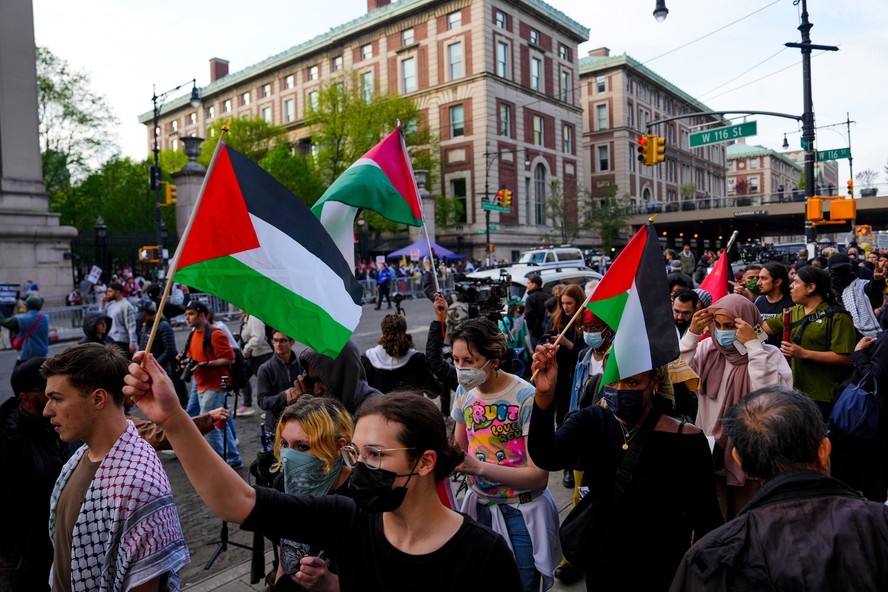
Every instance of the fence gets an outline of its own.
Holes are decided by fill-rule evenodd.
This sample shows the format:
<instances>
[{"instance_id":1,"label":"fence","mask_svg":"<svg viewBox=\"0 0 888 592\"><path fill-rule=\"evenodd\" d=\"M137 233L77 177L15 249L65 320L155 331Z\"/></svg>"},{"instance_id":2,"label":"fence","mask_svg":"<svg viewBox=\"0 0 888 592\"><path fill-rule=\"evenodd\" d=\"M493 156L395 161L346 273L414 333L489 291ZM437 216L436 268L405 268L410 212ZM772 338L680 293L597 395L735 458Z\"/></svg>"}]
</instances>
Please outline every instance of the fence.
<instances>
[{"instance_id":1,"label":"fence","mask_svg":"<svg viewBox=\"0 0 888 592\"><path fill-rule=\"evenodd\" d=\"M426 297L422 289L422 285L421 278L410 277L406 278L393 278L391 289L391 295L400 294L408 298L421 299ZM375 279L358 280L364 289L363 298L363 303L372 303L376 301L377 289ZM443 278L439 274L438 279L441 290L446 293L453 290L453 274L444 274Z\"/></svg>"}]
</instances>

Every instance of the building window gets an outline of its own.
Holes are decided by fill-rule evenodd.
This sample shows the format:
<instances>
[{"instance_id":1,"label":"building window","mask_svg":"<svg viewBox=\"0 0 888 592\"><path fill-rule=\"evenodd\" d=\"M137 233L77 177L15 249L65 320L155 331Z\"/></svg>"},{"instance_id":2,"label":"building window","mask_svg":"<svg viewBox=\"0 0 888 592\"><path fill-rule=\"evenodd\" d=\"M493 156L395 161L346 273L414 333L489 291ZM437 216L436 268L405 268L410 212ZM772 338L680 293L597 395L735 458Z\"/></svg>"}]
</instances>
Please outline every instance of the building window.
<instances>
[{"instance_id":1,"label":"building window","mask_svg":"<svg viewBox=\"0 0 888 592\"><path fill-rule=\"evenodd\" d=\"M534 168L534 188L535 198L534 202L535 210L535 224L543 226L546 222L545 208L546 196L546 170L541 162Z\"/></svg>"},{"instance_id":2,"label":"building window","mask_svg":"<svg viewBox=\"0 0 888 592\"><path fill-rule=\"evenodd\" d=\"M374 89L373 76L372 72L365 72L360 74L360 91L362 99L365 103L369 103L373 100Z\"/></svg>"},{"instance_id":3,"label":"building window","mask_svg":"<svg viewBox=\"0 0 888 592\"><path fill-rule=\"evenodd\" d=\"M401 43L402 47L405 47L414 44L414 29L410 28L402 31L401 36Z\"/></svg>"},{"instance_id":4,"label":"building window","mask_svg":"<svg viewBox=\"0 0 888 592\"><path fill-rule=\"evenodd\" d=\"M596 105L596 115L597 129L600 130L608 129L608 114L606 105Z\"/></svg>"},{"instance_id":5,"label":"building window","mask_svg":"<svg viewBox=\"0 0 888 592\"><path fill-rule=\"evenodd\" d=\"M606 76L596 76L596 93L602 93L606 92Z\"/></svg>"},{"instance_id":6,"label":"building window","mask_svg":"<svg viewBox=\"0 0 888 592\"><path fill-rule=\"evenodd\" d=\"M538 58L531 58L531 70L530 74L531 78L530 85L531 89L537 91L541 91L542 79L542 61Z\"/></svg>"},{"instance_id":7,"label":"building window","mask_svg":"<svg viewBox=\"0 0 888 592\"><path fill-rule=\"evenodd\" d=\"M175 152L176 151L178 150L178 139L174 138L170 140L170 146L171 150Z\"/></svg>"},{"instance_id":8,"label":"building window","mask_svg":"<svg viewBox=\"0 0 888 592\"><path fill-rule=\"evenodd\" d=\"M462 24L461 19L461 11L455 11L447 15L447 29L450 30L461 27Z\"/></svg>"},{"instance_id":9,"label":"building window","mask_svg":"<svg viewBox=\"0 0 888 592\"><path fill-rule=\"evenodd\" d=\"M530 43L535 45L539 45L539 33L536 29L531 29L530 32Z\"/></svg>"},{"instance_id":10,"label":"building window","mask_svg":"<svg viewBox=\"0 0 888 592\"><path fill-rule=\"evenodd\" d=\"M609 170L609 146L598 146L597 149L598 171L605 171Z\"/></svg>"},{"instance_id":11,"label":"building window","mask_svg":"<svg viewBox=\"0 0 888 592\"><path fill-rule=\"evenodd\" d=\"M226 99L223 103L223 107L222 112L226 113L230 112L232 108L232 103L231 99Z\"/></svg>"},{"instance_id":12,"label":"building window","mask_svg":"<svg viewBox=\"0 0 888 592\"><path fill-rule=\"evenodd\" d=\"M284 88L286 89L290 89L294 88L294 75L290 75L286 76L284 80Z\"/></svg>"},{"instance_id":13,"label":"building window","mask_svg":"<svg viewBox=\"0 0 888 592\"><path fill-rule=\"evenodd\" d=\"M458 201L462 206L459 212L459 217L456 222L465 223L467 220L466 193L466 179L462 178L450 179L450 196Z\"/></svg>"},{"instance_id":14,"label":"building window","mask_svg":"<svg viewBox=\"0 0 888 592\"><path fill-rule=\"evenodd\" d=\"M373 53L372 44L366 44L361 47L361 60L367 60L373 57Z\"/></svg>"},{"instance_id":15,"label":"building window","mask_svg":"<svg viewBox=\"0 0 888 592\"><path fill-rule=\"evenodd\" d=\"M251 96L250 92L246 92L241 95L241 106L250 106Z\"/></svg>"},{"instance_id":16,"label":"building window","mask_svg":"<svg viewBox=\"0 0 888 592\"><path fill-rule=\"evenodd\" d=\"M564 125L562 129L563 151L568 154L574 154L573 143L573 129L568 125Z\"/></svg>"},{"instance_id":17,"label":"building window","mask_svg":"<svg viewBox=\"0 0 888 592\"><path fill-rule=\"evenodd\" d=\"M570 51L568 47L562 44L559 44L559 58L565 61L570 61Z\"/></svg>"},{"instance_id":18,"label":"building window","mask_svg":"<svg viewBox=\"0 0 888 592\"><path fill-rule=\"evenodd\" d=\"M295 108L293 99L289 99L284 102L284 118L285 122L292 122L295 118Z\"/></svg>"},{"instance_id":19,"label":"building window","mask_svg":"<svg viewBox=\"0 0 888 592\"><path fill-rule=\"evenodd\" d=\"M462 43L455 43L447 46L447 51L449 75L449 80L455 80L461 78L463 75L463 60Z\"/></svg>"},{"instance_id":20,"label":"building window","mask_svg":"<svg viewBox=\"0 0 888 592\"><path fill-rule=\"evenodd\" d=\"M536 145L542 146L544 141L544 121L542 116L538 115L533 115L533 143Z\"/></svg>"},{"instance_id":21,"label":"building window","mask_svg":"<svg viewBox=\"0 0 888 592\"><path fill-rule=\"evenodd\" d=\"M402 60L401 65L402 77L402 90L406 93L417 91L416 62L413 57Z\"/></svg>"},{"instance_id":22,"label":"building window","mask_svg":"<svg viewBox=\"0 0 888 592\"><path fill-rule=\"evenodd\" d=\"M464 121L464 109L463 105L454 105L449 108L451 137L463 136L465 132Z\"/></svg>"},{"instance_id":23,"label":"building window","mask_svg":"<svg viewBox=\"0 0 888 592\"><path fill-rule=\"evenodd\" d=\"M572 93L571 84L571 78L570 73L566 71L561 71L561 100L566 103L571 103L571 97Z\"/></svg>"},{"instance_id":24,"label":"building window","mask_svg":"<svg viewBox=\"0 0 888 592\"><path fill-rule=\"evenodd\" d=\"M261 97L264 98L268 98L271 94L271 85L269 84L264 84L261 88Z\"/></svg>"},{"instance_id":25,"label":"building window","mask_svg":"<svg viewBox=\"0 0 888 592\"><path fill-rule=\"evenodd\" d=\"M312 81L313 80L317 80L319 77L319 65L313 65L308 68L308 80Z\"/></svg>"},{"instance_id":26,"label":"building window","mask_svg":"<svg viewBox=\"0 0 888 592\"><path fill-rule=\"evenodd\" d=\"M316 111L318 107L319 95L318 91L312 91L308 93L308 103L311 110Z\"/></svg>"},{"instance_id":27,"label":"building window","mask_svg":"<svg viewBox=\"0 0 888 592\"><path fill-rule=\"evenodd\" d=\"M261 110L261 115L262 119L268 123L272 123L272 111L271 107L263 107Z\"/></svg>"},{"instance_id":28,"label":"building window","mask_svg":"<svg viewBox=\"0 0 888 592\"><path fill-rule=\"evenodd\" d=\"M177 133L178 131L178 120L173 120L171 123L171 133Z\"/></svg>"},{"instance_id":29,"label":"building window","mask_svg":"<svg viewBox=\"0 0 888 592\"><path fill-rule=\"evenodd\" d=\"M507 43L501 42L497 42L496 71L497 76L506 79L510 79L509 60L510 47Z\"/></svg>"},{"instance_id":30,"label":"building window","mask_svg":"<svg viewBox=\"0 0 888 592\"><path fill-rule=\"evenodd\" d=\"M197 122L197 117L196 112L191 112L188 116L189 125L195 125Z\"/></svg>"},{"instance_id":31,"label":"building window","mask_svg":"<svg viewBox=\"0 0 888 592\"><path fill-rule=\"evenodd\" d=\"M507 137L511 137L512 107L507 104L499 104L499 135Z\"/></svg>"},{"instance_id":32,"label":"building window","mask_svg":"<svg viewBox=\"0 0 888 592\"><path fill-rule=\"evenodd\" d=\"M216 114L215 106L209 106L207 109L207 119L211 119L215 118Z\"/></svg>"},{"instance_id":33,"label":"building window","mask_svg":"<svg viewBox=\"0 0 888 592\"><path fill-rule=\"evenodd\" d=\"M501 11L496 10L495 15L495 23L496 27L505 30L507 27L507 21L506 14Z\"/></svg>"}]
</instances>

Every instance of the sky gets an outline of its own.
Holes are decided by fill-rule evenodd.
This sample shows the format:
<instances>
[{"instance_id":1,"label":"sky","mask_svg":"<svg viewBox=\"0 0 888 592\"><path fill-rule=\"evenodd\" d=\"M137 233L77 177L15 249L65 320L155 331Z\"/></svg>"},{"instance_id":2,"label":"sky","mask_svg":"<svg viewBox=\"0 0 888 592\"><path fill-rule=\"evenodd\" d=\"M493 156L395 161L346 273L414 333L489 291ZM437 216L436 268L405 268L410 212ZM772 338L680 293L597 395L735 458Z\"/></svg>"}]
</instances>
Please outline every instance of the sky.
<instances>
[{"instance_id":1,"label":"sky","mask_svg":"<svg viewBox=\"0 0 888 592\"><path fill-rule=\"evenodd\" d=\"M34 0L35 40L91 77L93 90L104 95L120 123L115 141L125 155L141 159L149 154L146 127L136 122L139 114L151 111L152 84L163 92L196 78L199 86L209 84L209 58L228 59L233 73L365 14L367 0L333 0L329 3L300 0L264 0L257 5L221 0L197 6L175 0ZM589 29L589 41L580 45L579 56L601 46L608 47L613 55L627 53L714 110L754 110L801 114L803 109L801 51L783 47L786 42L800 42L800 8L790 0L666 0L670 15L660 24L652 16L655 0L612 2L581 0L549 0L549 4ZM877 171L879 183L888 181L884 169L888 160L888 143L879 140L888 132L888 110L882 107L888 90L888 77L884 76L882 36L888 28L888 16L882 0L808 0L812 44L839 46L839 52L814 52L811 59L816 126L842 125L817 130L817 150L847 147L846 113L850 115L851 146L855 174L867 168ZM791 149L799 149L800 129L795 120L750 115L758 124L758 134L746 141L780 151L786 133ZM848 160L839 161L839 179L849 178Z\"/></svg>"}]
</instances>

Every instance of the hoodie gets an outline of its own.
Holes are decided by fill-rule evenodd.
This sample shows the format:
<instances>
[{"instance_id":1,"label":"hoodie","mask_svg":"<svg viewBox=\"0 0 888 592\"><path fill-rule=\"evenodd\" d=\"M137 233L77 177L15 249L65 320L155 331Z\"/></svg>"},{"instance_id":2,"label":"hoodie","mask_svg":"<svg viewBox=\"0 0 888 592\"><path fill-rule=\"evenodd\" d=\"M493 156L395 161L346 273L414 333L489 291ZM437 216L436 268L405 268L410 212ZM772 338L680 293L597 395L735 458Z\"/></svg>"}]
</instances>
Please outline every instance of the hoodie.
<instances>
[{"instance_id":1,"label":"hoodie","mask_svg":"<svg viewBox=\"0 0 888 592\"><path fill-rule=\"evenodd\" d=\"M364 399L370 396L382 394L368 384L365 371L362 365L358 348L353 341L349 340L339 355L334 359L321 354L310 348L303 350L300 355L300 362L303 368L313 368L322 382L326 385L331 396L341 401L350 413L354 414Z\"/></svg>"},{"instance_id":2,"label":"hoodie","mask_svg":"<svg viewBox=\"0 0 888 592\"><path fill-rule=\"evenodd\" d=\"M78 343L113 343L108 334L109 333L112 321L111 317L103 311L85 313L82 327L84 336ZM96 326L100 320L105 320L106 327L104 337L100 340L96 334Z\"/></svg>"},{"instance_id":3,"label":"hoodie","mask_svg":"<svg viewBox=\"0 0 888 592\"><path fill-rule=\"evenodd\" d=\"M421 391L433 398L439 397L442 388L441 384L428 367L425 355L412 348L407 351L403 356L395 357L388 354L382 345L378 345L373 348L367 350L361 359L369 384L384 393L402 389Z\"/></svg>"}]
</instances>

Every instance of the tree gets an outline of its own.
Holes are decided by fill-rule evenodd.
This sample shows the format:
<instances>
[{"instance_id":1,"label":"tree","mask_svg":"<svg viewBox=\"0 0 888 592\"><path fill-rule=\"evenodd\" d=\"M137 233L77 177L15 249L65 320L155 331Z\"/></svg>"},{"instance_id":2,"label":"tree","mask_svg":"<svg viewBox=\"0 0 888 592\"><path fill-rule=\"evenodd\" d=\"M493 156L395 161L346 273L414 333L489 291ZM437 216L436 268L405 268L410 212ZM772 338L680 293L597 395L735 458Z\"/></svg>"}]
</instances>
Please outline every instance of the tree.
<instances>
[{"instance_id":1,"label":"tree","mask_svg":"<svg viewBox=\"0 0 888 592\"><path fill-rule=\"evenodd\" d=\"M271 124L259 116L234 118L230 119L229 130L225 136L225 143L245 156L257 163L263 158L274 148L279 145L287 142L287 132L284 127ZM204 166L208 166L217 145L225 120L221 117L207 128L207 138L201 146L201 155L197 161Z\"/></svg>"},{"instance_id":2,"label":"tree","mask_svg":"<svg viewBox=\"0 0 888 592\"><path fill-rule=\"evenodd\" d=\"M867 169L856 173L855 178L859 184L867 188L871 187L878 177L877 171L871 169Z\"/></svg>"},{"instance_id":3,"label":"tree","mask_svg":"<svg viewBox=\"0 0 888 592\"><path fill-rule=\"evenodd\" d=\"M187 164L189 160L187 155L181 150L172 150L168 149L160 151L158 158L160 167L162 172L168 175L179 171Z\"/></svg>"},{"instance_id":4,"label":"tree","mask_svg":"<svg viewBox=\"0 0 888 592\"><path fill-rule=\"evenodd\" d=\"M742 178L737 180L735 184L735 194L739 196L743 196L748 194L749 190L749 182L745 179Z\"/></svg>"},{"instance_id":5,"label":"tree","mask_svg":"<svg viewBox=\"0 0 888 592\"><path fill-rule=\"evenodd\" d=\"M691 182L687 183L684 183L679 186L679 192L683 200L693 200L696 196L697 191L697 187L695 183Z\"/></svg>"},{"instance_id":6,"label":"tree","mask_svg":"<svg viewBox=\"0 0 888 592\"><path fill-rule=\"evenodd\" d=\"M438 196L435 201L435 222L437 227L443 229L448 229L461 226L464 219L464 212L465 208L462 201L457 197Z\"/></svg>"},{"instance_id":7,"label":"tree","mask_svg":"<svg viewBox=\"0 0 888 592\"><path fill-rule=\"evenodd\" d=\"M47 192L52 200L59 191L63 191L70 185L70 178L83 179L92 168L98 167L103 160L119 151L111 133L119 123L104 99L90 88L90 80L87 74L73 70L66 61L56 56L46 48L36 47L37 64L38 118L41 152L44 157L43 168L48 181Z\"/></svg>"},{"instance_id":8,"label":"tree","mask_svg":"<svg viewBox=\"0 0 888 592\"><path fill-rule=\"evenodd\" d=\"M565 245L578 237L579 230L576 221L575 203L570 203L565 197L562 182L556 178L550 182L545 203L546 217L552 221L552 229L544 235L544 240L558 242Z\"/></svg>"},{"instance_id":9,"label":"tree","mask_svg":"<svg viewBox=\"0 0 888 592\"><path fill-rule=\"evenodd\" d=\"M301 154L295 155L286 145L278 145L269 152L263 159L259 161L259 165L268 172L310 207L316 202L325 191L325 187L314 171L310 159Z\"/></svg>"},{"instance_id":10,"label":"tree","mask_svg":"<svg viewBox=\"0 0 888 592\"><path fill-rule=\"evenodd\" d=\"M342 76L328 82L319 90L315 104L309 104L306 115L306 124L311 127L316 169L325 184L329 185L347 168L395 128L399 120L407 127L419 121L419 111L413 99L382 93L374 93L368 101L361 90L357 75L353 72L346 72ZM425 151L430 159L435 154L430 148L435 144L426 130L421 146L429 146ZM417 134L421 130L417 124Z\"/></svg>"},{"instance_id":11,"label":"tree","mask_svg":"<svg viewBox=\"0 0 888 592\"><path fill-rule=\"evenodd\" d=\"M588 205L585 209L585 226L597 232L601 239L603 253L608 254L619 236L628 228L628 217L631 213L630 197L627 192L622 198L617 198L618 185L610 181L598 182L596 189L592 191L586 191L585 196Z\"/></svg>"}]
</instances>

